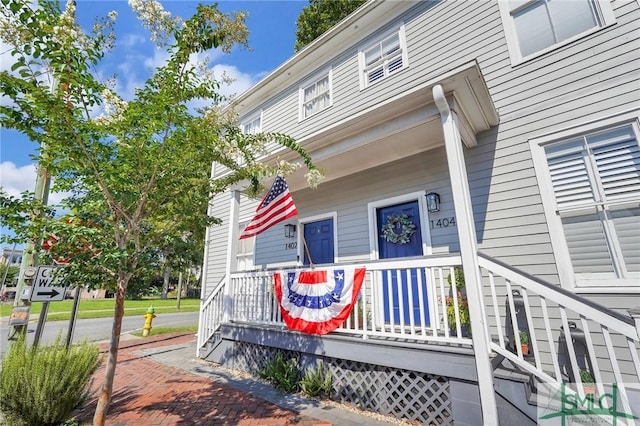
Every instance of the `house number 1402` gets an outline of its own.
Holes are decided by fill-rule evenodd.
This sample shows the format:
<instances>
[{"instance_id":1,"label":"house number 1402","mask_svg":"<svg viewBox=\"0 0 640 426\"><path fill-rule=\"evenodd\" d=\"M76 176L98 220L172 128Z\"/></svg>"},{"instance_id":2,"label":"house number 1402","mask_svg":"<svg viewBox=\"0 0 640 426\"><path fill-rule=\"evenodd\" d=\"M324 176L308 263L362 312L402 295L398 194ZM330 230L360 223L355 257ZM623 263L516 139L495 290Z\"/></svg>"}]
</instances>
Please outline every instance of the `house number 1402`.
<instances>
[{"instance_id":1,"label":"house number 1402","mask_svg":"<svg viewBox=\"0 0 640 426\"><path fill-rule=\"evenodd\" d=\"M430 221L431 227L431 229L436 228L440 228L454 226L456 225L455 218L456 217L451 217L449 218L445 218L436 220L432 220Z\"/></svg>"},{"instance_id":2,"label":"house number 1402","mask_svg":"<svg viewBox=\"0 0 640 426\"><path fill-rule=\"evenodd\" d=\"M285 249L297 249L297 242L292 242L290 243L285 243Z\"/></svg>"}]
</instances>

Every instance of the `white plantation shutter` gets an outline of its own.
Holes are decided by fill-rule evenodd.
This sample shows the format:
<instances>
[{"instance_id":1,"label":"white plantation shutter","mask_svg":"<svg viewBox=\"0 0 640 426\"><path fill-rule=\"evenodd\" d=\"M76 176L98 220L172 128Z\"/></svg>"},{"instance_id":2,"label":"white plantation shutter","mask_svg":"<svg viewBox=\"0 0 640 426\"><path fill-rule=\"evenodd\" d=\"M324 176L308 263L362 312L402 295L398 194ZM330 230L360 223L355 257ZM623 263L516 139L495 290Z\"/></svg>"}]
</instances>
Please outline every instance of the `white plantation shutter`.
<instances>
[{"instance_id":1,"label":"white plantation shutter","mask_svg":"<svg viewBox=\"0 0 640 426\"><path fill-rule=\"evenodd\" d=\"M560 217L569 253L575 274L597 274L601 277L629 278L628 274L640 272L640 179L640 150L633 126L629 125L546 146L545 151L556 201L557 212Z\"/></svg>"},{"instance_id":2,"label":"white plantation shutter","mask_svg":"<svg viewBox=\"0 0 640 426\"><path fill-rule=\"evenodd\" d=\"M592 148L593 154L606 201L611 201L623 198L640 198L640 149L630 126L607 134L602 134L588 139L589 144Z\"/></svg>"},{"instance_id":3,"label":"white plantation shutter","mask_svg":"<svg viewBox=\"0 0 640 426\"><path fill-rule=\"evenodd\" d=\"M553 146L547 149L547 155L551 177L557 203L559 208L567 207L573 204L593 203L595 200L589 175L587 162L582 147L582 141L578 140L563 144L557 147Z\"/></svg>"},{"instance_id":4,"label":"white plantation shutter","mask_svg":"<svg viewBox=\"0 0 640 426\"><path fill-rule=\"evenodd\" d=\"M578 216L564 217L562 219L563 228L567 242L575 273L609 273L614 278L614 269L603 226L598 213L591 213Z\"/></svg>"},{"instance_id":5,"label":"white plantation shutter","mask_svg":"<svg viewBox=\"0 0 640 426\"><path fill-rule=\"evenodd\" d=\"M627 271L636 273L640 272L640 206L633 208L624 208L612 209L611 213L611 217L618 239Z\"/></svg>"}]
</instances>

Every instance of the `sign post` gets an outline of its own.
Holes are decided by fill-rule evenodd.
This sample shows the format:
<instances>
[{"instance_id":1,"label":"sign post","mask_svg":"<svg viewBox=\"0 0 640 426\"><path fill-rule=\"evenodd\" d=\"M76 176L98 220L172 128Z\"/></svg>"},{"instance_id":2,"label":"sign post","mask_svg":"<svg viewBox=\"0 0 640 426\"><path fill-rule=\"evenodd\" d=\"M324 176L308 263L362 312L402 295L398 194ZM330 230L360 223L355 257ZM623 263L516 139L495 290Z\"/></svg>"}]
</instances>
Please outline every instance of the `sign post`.
<instances>
[{"instance_id":1,"label":"sign post","mask_svg":"<svg viewBox=\"0 0 640 426\"><path fill-rule=\"evenodd\" d=\"M30 299L31 302L44 302L40 314L34 338L33 347L37 347L40 340L49 306L49 302L54 301L60 301L64 299L66 291L65 286L61 285L60 279L55 276L55 266L38 266L38 268L33 283Z\"/></svg>"},{"instance_id":2,"label":"sign post","mask_svg":"<svg viewBox=\"0 0 640 426\"><path fill-rule=\"evenodd\" d=\"M39 266L33 284L30 299L31 302L42 302L59 301L64 300L66 288L60 281L58 278L54 277L56 266Z\"/></svg>"}]
</instances>

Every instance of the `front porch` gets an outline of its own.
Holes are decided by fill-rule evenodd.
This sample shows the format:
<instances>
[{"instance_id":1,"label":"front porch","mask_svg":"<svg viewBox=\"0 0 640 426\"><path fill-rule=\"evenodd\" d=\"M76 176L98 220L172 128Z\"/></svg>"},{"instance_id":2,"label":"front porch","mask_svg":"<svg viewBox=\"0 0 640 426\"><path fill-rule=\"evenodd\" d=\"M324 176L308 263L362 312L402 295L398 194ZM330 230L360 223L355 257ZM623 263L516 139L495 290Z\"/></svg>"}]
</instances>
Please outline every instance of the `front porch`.
<instances>
[{"instance_id":1,"label":"front porch","mask_svg":"<svg viewBox=\"0 0 640 426\"><path fill-rule=\"evenodd\" d=\"M480 397L482 386L478 378L473 340L464 334L461 308L466 302L465 289L461 290L454 270L462 267L460 255L444 255L357 263L366 269L366 277L357 303L348 319L336 331L324 336L309 335L287 330L272 283L276 269L233 273L203 302L198 340L199 355L235 369L257 373L278 351L298 360L300 368L312 367L322 360L334 377L333 398L379 412L423 423L476 424L482 414ZM640 370L638 329L632 318L609 310L564 290L523 273L486 256L478 255L477 260L480 266L483 323L472 323L471 331L476 339L485 337L491 351L493 384L500 418L526 423L535 421L536 412L527 389L537 390L539 383L554 385L565 384L581 398L585 397L581 372L588 371L593 375L598 395L604 395L607 383L618 383L622 397L619 405L628 413L640 403ZM339 269L346 264L327 265ZM514 396L514 389L519 389L521 396Z\"/></svg>"}]
</instances>

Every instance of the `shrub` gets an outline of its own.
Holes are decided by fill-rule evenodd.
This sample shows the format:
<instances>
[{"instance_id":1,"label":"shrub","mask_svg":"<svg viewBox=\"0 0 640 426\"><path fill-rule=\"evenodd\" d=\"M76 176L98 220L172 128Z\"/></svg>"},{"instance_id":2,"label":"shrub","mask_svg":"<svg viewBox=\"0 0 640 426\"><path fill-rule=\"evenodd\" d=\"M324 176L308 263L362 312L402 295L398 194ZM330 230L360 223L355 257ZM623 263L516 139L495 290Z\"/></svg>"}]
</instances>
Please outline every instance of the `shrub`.
<instances>
[{"instance_id":1,"label":"shrub","mask_svg":"<svg viewBox=\"0 0 640 426\"><path fill-rule=\"evenodd\" d=\"M332 379L330 371L325 372L324 364L320 363L315 370L308 369L300 384L303 392L309 396L314 397L321 396L323 395L328 397L332 388Z\"/></svg>"},{"instance_id":2,"label":"shrub","mask_svg":"<svg viewBox=\"0 0 640 426\"><path fill-rule=\"evenodd\" d=\"M9 424L48 425L58 425L66 422L70 417L74 409L81 405L86 400L92 375L100 363L98 346L85 342L67 349L59 336L53 344L27 348L24 335L12 344L3 361L0 373L0 410Z\"/></svg>"},{"instance_id":3,"label":"shrub","mask_svg":"<svg viewBox=\"0 0 640 426\"><path fill-rule=\"evenodd\" d=\"M590 384L595 383L595 379L593 375L590 370L586 369L581 369L579 372L580 378L583 384Z\"/></svg>"},{"instance_id":4,"label":"shrub","mask_svg":"<svg viewBox=\"0 0 640 426\"><path fill-rule=\"evenodd\" d=\"M456 285L456 289L459 291L465 289L466 285L463 271L461 268L457 267L455 268L454 269L454 273ZM452 284L451 280L452 278L450 273L447 277L448 284L450 285Z\"/></svg>"},{"instance_id":5,"label":"shrub","mask_svg":"<svg viewBox=\"0 0 640 426\"><path fill-rule=\"evenodd\" d=\"M278 352L274 358L270 361L264 369L258 372L260 377L267 380L277 389L281 391L291 393L297 391L299 387L300 369L299 371L297 360L292 358L293 359L286 360L281 352Z\"/></svg>"}]
</instances>

